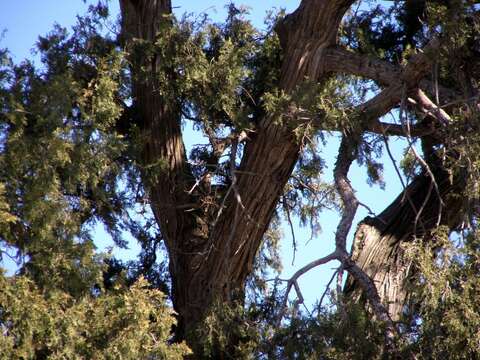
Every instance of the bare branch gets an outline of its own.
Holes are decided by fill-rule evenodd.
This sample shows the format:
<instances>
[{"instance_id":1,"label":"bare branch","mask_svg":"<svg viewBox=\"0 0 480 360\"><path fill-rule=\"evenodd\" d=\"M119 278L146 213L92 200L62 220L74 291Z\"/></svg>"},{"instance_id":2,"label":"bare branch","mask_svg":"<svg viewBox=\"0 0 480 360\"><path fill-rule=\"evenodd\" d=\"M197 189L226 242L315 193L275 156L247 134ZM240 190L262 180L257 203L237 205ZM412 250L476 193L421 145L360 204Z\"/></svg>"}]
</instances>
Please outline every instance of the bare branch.
<instances>
[{"instance_id":1,"label":"bare branch","mask_svg":"<svg viewBox=\"0 0 480 360\"><path fill-rule=\"evenodd\" d=\"M410 130L409 123L408 119L403 117L405 110L406 96L404 92L402 99L400 110L400 120L402 124L406 129L407 139L409 146L418 162L420 163L425 170L429 176L431 180L431 184L434 187L438 197L439 203L439 210L437 222L437 226L440 224L442 211L444 205L439 187L437 183L434 175L432 171L427 163L417 152L410 135ZM426 205L431 194L431 186L421 207L416 216L414 227L414 235L416 231L416 225L421 213ZM424 101L429 101L428 97L425 95L419 91L420 98ZM437 111L437 114L440 114L440 111Z\"/></svg>"},{"instance_id":2,"label":"bare branch","mask_svg":"<svg viewBox=\"0 0 480 360\"><path fill-rule=\"evenodd\" d=\"M343 206L341 219L337 227L335 238L336 248L337 251L346 252L346 240L351 227L359 204L347 176L349 169L357 154L358 138L351 136L344 135L341 142L334 170L334 176L335 186L342 200Z\"/></svg>"},{"instance_id":3,"label":"bare branch","mask_svg":"<svg viewBox=\"0 0 480 360\"><path fill-rule=\"evenodd\" d=\"M384 135L383 134L383 138L387 152L388 155L392 163L400 181L402 186L404 195L406 198L415 214L418 215L418 212L407 190L407 188L402 176L391 151L388 142L388 138ZM421 223L423 228L424 228L423 223Z\"/></svg>"},{"instance_id":4,"label":"bare branch","mask_svg":"<svg viewBox=\"0 0 480 360\"><path fill-rule=\"evenodd\" d=\"M299 286L295 285L300 277L312 269L319 266L327 263L333 260L338 259L338 253L335 251L330 254L324 257L315 260L304 266L295 272L290 279L286 280L280 280L283 281L287 281L287 285L281 309L277 319L277 324L279 325L285 314L287 307L288 297L291 290L293 286Z\"/></svg>"},{"instance_id":5,"label":"bare branch","mask_svg":"<svg viewBox=\"0 0 480 360\"><path fill-rule=\"evenodd\" d=\"M417 105L417 107L421 112L425 114L425 116L430 116L436 119L441 125L446 126L451 123L451 119L449 115L440 107L431 101L428 97L421 89L417 89L415 96L415 98L418 102L413 101L413 104Z\"/></svg>"},{"instance_id":6,"label":"bare branch","mask_svg":"<svg viewBox=\"0 0 480 360\"><path fill-rule=\"evenodd\" d=\"M406 137L405 133L401 125L381 122L377 120L376 121L372 121L367 124L366 131L387 136L393 136ZM434 134L436 130L432 127L426 126L422 124L416 124L411 127L411 137L422 137Z\"/></svg>"},{"instance_id":7,"label":"bare branch","mask_svg":"<svg viewBox=\"0 0 480 360\"><path fill-rule=\"evenodd\" d=\"M359 137L344 135L340 147L334 171L334 178L336 187L342 199L343 205L343 209L341 219L338 225L335 238L336 246L335 252L338 253L343 269L347 270L360 284L376 316L387 325L385 335L387 350L392 351L394 347L394 336L396 332L395 328L386 308L382 303L375 285L370 277L360 268L354 262L346 250L346 240L359 204L347 176L351 164L356 157Z\"/></svg>"},{"instance_id":8,"label":"bare branch","mask_svg":"<svg viewBox=\"0 0 480 360\"><path fill-rule=\"evenodd\" d=\"M334 175L335 185L341 197L343 204L342 216L337 228L335 236L336 250L330 254L314 261L301 268L288 280L286 291L284 296L282 309L277 320L280 323L285 313L287 306L288 296L293 286L299 295L297 279L310 270L332 260L339 260L341 263L341 269L347 270L360 284L378 319L384 321L386 325L386 341L388 350L391 351L394 345L393 341L396 331L392 321L384 305L382 304L376 288L373 282L364 271L357 266L346 250L346 240L354 219L355 214L359 204L347 176L350 166L357 155L358 135L344 135L342 139L336 164L335 163ZM339 274L338 281L342 281L340 273L344 270L339 270Z\"/></svg>"},{"instance_id":9,"label":"bare branch","mask_svg":"<svg viewBox=\"0 0 480 360\"><path fill-rule=\"evenodd\" d=\"M391 352L394 345L394 341L396 330L393 322L381 300L375 285L372 280L351 258L348 254L344 253L341 258L341 261L344 267L359 283L365 295L372 307L373 311L378 318L386 324L386 330L385 334L387 347L390 347Z\"/></svg>"},{"instance_id":10,"label":"bare branch","mask_svg":"<svg viewBox=\"0 0 480 360\"><path fill-rule=\"evenodd\" d=\"M335 277L336 276L339 269L338 269L334 271L329 281L326 286L326 287L321 297L320 298L318 308L321 308L324 299Z\"/></svg>"}]
</instances>

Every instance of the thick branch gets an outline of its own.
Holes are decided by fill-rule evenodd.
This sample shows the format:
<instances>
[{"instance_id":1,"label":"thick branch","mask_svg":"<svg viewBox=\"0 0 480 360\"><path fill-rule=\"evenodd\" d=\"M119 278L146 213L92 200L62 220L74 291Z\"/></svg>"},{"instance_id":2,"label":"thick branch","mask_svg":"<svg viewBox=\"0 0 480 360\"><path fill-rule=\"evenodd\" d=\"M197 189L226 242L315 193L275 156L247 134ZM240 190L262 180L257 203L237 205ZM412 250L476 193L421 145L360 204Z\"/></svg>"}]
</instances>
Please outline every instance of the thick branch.
<instances>
[{"instance_id":1,"label":"thick branch","mask_svg":"<svg viewBox=\"0 0 480 360\"><path fill-rule=\"evenodd\" d=\"M325 70L334 73L342 73L356 76L375 81L380 86L385 87L400 83L402 80L402 68L392 64L384 60L379 59L366 54L361 54L337 46L325 50L324 54L325 60ZM430 93L434 93L437 90L442 101L447 102L455 101L458 97L462 95L451 89L438 85L423 77L418 83L418 87Z\"/></svg>"},{"instance_id":2,"label":"thick branch","mask_svg":"<svg viewBox=\"0 0 480 360\"><path fill-rule=\"evenodd\" d=\"M319 130L328 131L344 131L343 127L335 127L325 122L323 114L312 114L301 109L295 110L292 108L290 112L284 116L288 119L288 123L294 126L298 126L309 122L314 127ZM407 135L402 125L398 124L388 123L380 121L372 115L368 114L368 121L364 121L362 125L362 130L366 132L378 134L380 135L406 137ZM410 135L413 137L422 137L433 134L438 130L433 127L423 124L415 124L410 127ZM357 108L353 113L361 112L361 108ZM366 119L366 114L362 114L363 118Z\"/></svg>"},{"instance_id":3,"label":"thick branch","mask_svg":"<svg viewBox=\"0 0 480 360\"><path fill-rule=\"evenodd\" d=\"M335 186L342 200L342 215L336 231L335 241L337 251L346 253L346 240L359 204L352 187L347 177L349 169L357 154L358 139L353 136L344 135L339 150L339 152L334 171L334 176Z\"/></svg>"},{"instance_id":4,"label":"thick branch","mask_svg":"<svg viewBox=\"0 0 480 360\"><path fill-rule=\"evenodd\" d=\"M290 92L306 78L314 80L319 80L326 74L324 53L326 49L334 45L337 40L338 28L345 13L354 1L350 0L303 0L295 12L285 17L283 21L278 24L276 30L279 36L282 47L286 56L282 67L281 84L283 89Z\"/></svg>"},{"instance_id":5,"label":"thick branch","mask_svg":"<svg viewBox=\"0 0 480 360\"><path fill-rule=\"evenodd\" d=\"M417 88L420 81L429 71L431 60L429 57L430 53L439 47L439 43L438 39L433 39L425 48L423 52L413 55L408 63L403 69L399 77L397 82L393 83L384 90L368 101L357 108L355 112L361 114L362 120L366 122L375 121L379 118L387 113L403 99L412 89Z\"/></svg>"},{"instance_id":6,"label":"thick branch","mask_svg":"<svg viewBox=\"0 0 480 360\"><path fill-rule=\"evenodd\" d=\"M397 66L391 64L386 61L366 55L347 50L339 46L325 50L325 67L327 71L335 73L343 73L358 76L375 81L378 84L382 86L389 86L398 81L401 74L401 69Z\"/></svg>"},{"instance_id":7,"label":"thick branch","mask_svg":"<svg viewBox=\"0 0 480 360\"><path fill-rule=\"evenodd\" d=\"M169 265L172 278L172 294L175 310L180 314L179 323L175 334L178 339L184 339L186 328L193 325L202 314L204 300L200 295L193 300L190 295L193 275L204 257L208 236L208 226L201 208L198 195L188 191L195 186L195 179L187 162L182 136L181 121L181 106L172 86L165 92L158 91L166 84L160 81L159 72L173 82L177 76L175 70L165 65L161 52L156 52L154 45L158 37L163 35L171 25L171 2L167 0L121 0L122 26L122 36L131 61L133 106L139 123L141 149L138 160L144 185L148 192L153 213L164 237L169 254ZM145 54L144 43L152 44L152 53Z\"/></svg>"}]
</instances>

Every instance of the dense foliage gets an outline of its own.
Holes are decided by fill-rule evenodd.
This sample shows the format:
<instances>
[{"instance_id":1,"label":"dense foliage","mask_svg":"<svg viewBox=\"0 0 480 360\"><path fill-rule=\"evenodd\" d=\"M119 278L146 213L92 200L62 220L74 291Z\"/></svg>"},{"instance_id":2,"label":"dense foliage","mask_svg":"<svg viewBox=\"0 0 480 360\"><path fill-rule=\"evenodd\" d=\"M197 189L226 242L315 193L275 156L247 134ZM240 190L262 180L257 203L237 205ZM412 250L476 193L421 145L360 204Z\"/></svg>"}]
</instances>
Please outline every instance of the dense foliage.
<instances>
[{"instance_id":1,"label":"dense foliage","mask_svg":"<svg viewBox=\"0 0 480 360\"><path fill-rule=\"evenodd\" d=\"M238 301L214 300L191 336L197 358L274 359L367 359L389 355L385 333L388 326L361 298L341 293L341 282L311 314L302 310L300 299L290 302L285 299L284 282L275 278L281 268L278 250L283 228L297 219L315 235L321 230L319 215L326 207L345 213L346 204L337 186L322 179L325 162L317 150L334 130L353 137L355 159L367 169L369 185L383 185L381 152L389 152L387 134L364 130L368 123L359 107L385 85L339 72L319 81L307 78L291 90L279 85L285 54L277 32L285 13L268 15L264 31L253 27L244 8L229 5L227 19L221 25L203 17L164 15L154 42L121 33L121 25L110 23L108 9L101 1L79 20L70 32L59 26L38 40L39 67L27 60L14 65L5 49L0 58L0 259L10 257L18 263L15 275L0 272L0 355L13 359L179 359L191 352L177 331L172 275L172 246L162 234L160 212L152 211L152 188L165 177L169 164L160 156L154 161L145 156L149 128L137 110L133 89L151 76L149 65L155 64L155 91L179 114L184 127L192 126L202 143L193 146L188 158L189 194L197 204L173 204L193 214L198 229L194 239L203 239L213 232L230 197L238 199L236 167L265 117L290 132L300 151L264 233L245 286L245 296ZM411 263L408 304L396 323L395 344L397 356L442 359L472 359L480 355L480 302L478 212L479 186L478 72L480 59L478 6L471 1L449 1L358 2L344 18L339 34L339 44L362 55L375 56L393 66L404 66L438 31L443 36L434 64L434 75L428 78L439 88L461 96L441 101L451 113L451 123L442 127L429 123L432 111L421 112L403 103L393 111L402 125L430 127L435 134L421 139L421 158L414 149L415 135L409 136L401 165L408 181L425 174L436 165L462 184L444 196L444 202L461 203L449 219L425 231L433 220L417 216L411 240L401 248ZM102 224L119 247L126 246L126 233L142 246L138 259L125 263L96 250L92 234L96 225ZM239 198L237 214L243 205Z\"/></svg>"}]
</instances>

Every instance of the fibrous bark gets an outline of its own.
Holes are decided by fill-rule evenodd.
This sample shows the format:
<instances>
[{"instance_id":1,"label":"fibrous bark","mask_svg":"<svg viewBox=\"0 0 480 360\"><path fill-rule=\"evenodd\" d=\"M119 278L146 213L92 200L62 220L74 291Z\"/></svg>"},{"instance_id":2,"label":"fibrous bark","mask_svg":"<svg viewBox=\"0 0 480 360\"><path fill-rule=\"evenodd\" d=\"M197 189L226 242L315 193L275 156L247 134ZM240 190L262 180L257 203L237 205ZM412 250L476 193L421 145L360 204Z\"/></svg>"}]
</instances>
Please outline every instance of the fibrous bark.
<instances>
[{"instance_id":1,"label":"fibrous bark","mask_svg":"<svg viewBox=\"0 0 480 360\"><path fill-rule=\"evenodd\" d=\"M165 98L157 91L156 74L160 59L155 54L132 68L134 107L141 125L143 144L141 160L144 168L155 162L162 161L162 174L153 181L144 173L144 180L150 196L151 206L165 240L169 254L173 291L172 297L175 309L179 315L179 323L176 334L180 339L193 330L215 300L228 301L242 296L246 278L252 271L254 260L279 198L299 156L300 145L290 129L281 126L275 118L268 116L261 120L245 147L236 180L236 191L231 191L223 203L225 208L213 227L208 225L200 211L185 211L184 205L199 201L187 191L194 183L186 162L184 147L181 136L180 112L174 101ZM353 1L335 1L313 0L303 2L299 8L279 25L278 30L284 53L284 60L279 87L289 93L306 77L321 81L327 76L323 63L323 50L335 44L338 28L344 13ZM161 36L161 26L168 26L171 5L170 1L140 0L121 0L123 33L127 46L133 53L136 40L154 42L157 36ZM142 66L142 73L137 69Z\"/></svg>"},{"instance_id":2,"label":"fibrous bark","mask_svg":"<svg viewBox=\"0 0 480 360\"><path fill-rule=\"evenodd\" d=\"M122 35L132 63L133 103L131 110L141 131L142 146L139 161L144 184L148 192L152 209L168 250L172 283L172 301L180 319L176 333L178 339L187 338L193 347L196 342L193 332L215 301L226 303L242 299L247 276L251 273L257 253L281 195L298 159L301 146L289 127L270 114L256 120L255 128L245 143L239 167L235 165L237 138L236 130L232 129L230 170L232 183L224 198L219 200L220 214L214 221L202 211L200 197L190 190L196 182L187 162L181 131L181 106L175 98L159 91L158 73L162 71L163 79L175 79L175 69L165 68L159 55L154 52L144 58L135 54L136 44L154 44L171 24L171 2L166 0L120 0L122 16ZM437 130L449 121L448 115L430 100L420 89L433 88L425 78L432 66L432 53L437 53L440 40L434 37L422 52L412 55L406 65L393 65L380 59L374 59L342 49L337 42L337 34L343 16L354 1L340 0L303 0L297 10L283 19L276 27L283 52L283 59L278 88L291 95L305 79L322 84L332 74L345 73L371 79L384 89L380 93L351 111L357 138L364 132L411 137L430 137L433 143L438 140ZM448 197L458 186L442 168L434 169L438 192L431 191L431 174L420 175L396 201L376 219L367 219L359 226L354 243L353 260L343 248L354 215L345 210L337 234L337 252L331 256L340 259L350 273L355 274L373 304L379 305L378 296L388 305L390 314L397 319L408 293L404 284L410 273L410 263L402 253L402 245L414 236L427 236L434 229L440 210L442 222L456 222L448 218L460 207L453 198ZM412 107L429 121L414 123L407 134L403 125L383 123L378 119L408 98ZM292 104L284 118L294 125L306 121L321 130L339 130L345 134L350 130L326 128L323 114L304 114L299 104ZM347 178L348 166L336 175L337 188L346 206L354 197ZM345 293L356 293L358 283L350 278ZM152 178L147 171L158 163L158 175ZM447 205L439 210L439 196ZM368 274L377 285L377 293L371 283ZM380 303L378 314L386 313Z\"/></svg>"},{"instance_id":3,"label":"fibrous bark","mask_svg":"<svg viewBox=\"0 0 480 360\"><path fill-rule=\"evenodd\" d=\"M410 282L415 274L414 259L405 251L415 238L424 241L434 241L432 234L438 226L438 219L441 225L445 225L453 229L461 222L462 197L457 195L462 193L462 180L460 175L455 176L441 168L437 168L433 172L438 185L441 198L444 203L441 207L438 194L432 188L432 179L428 174L423 173L415 177L405 190L380 214L376 217L368 217L359 224L356 231L352 247L352 260L367 274L372 278L382 301L387 308L390 315L394 321L399 320L407 303L411 286ZM344 288L345 296L353 298L360 298L361 294L358 284L353 278L349 277Z\"/></svg>"}]
</instances>

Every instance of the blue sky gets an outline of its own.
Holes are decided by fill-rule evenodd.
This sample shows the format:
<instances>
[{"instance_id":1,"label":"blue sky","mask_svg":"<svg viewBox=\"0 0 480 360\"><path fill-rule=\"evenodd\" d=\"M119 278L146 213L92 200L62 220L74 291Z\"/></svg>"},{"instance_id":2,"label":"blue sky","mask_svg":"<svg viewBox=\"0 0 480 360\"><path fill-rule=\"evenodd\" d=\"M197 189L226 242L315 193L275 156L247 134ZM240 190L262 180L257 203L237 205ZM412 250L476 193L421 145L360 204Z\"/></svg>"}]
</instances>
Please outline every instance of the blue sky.
<instances>
[{"instance_id":1,"label":"blue sky","mask_svg":"<svg viewBox=\"0 0 480 360\"><path fill-rule=\"evenodd\" d=\"M31 50L35 43L38 35L43 35L50 31L54 23L68 27L74 24L76 14L84 14L91 0L85 4L80 0L25 0L13 1L3 0L0 6L0 30L7 29L0 43L0 47L9 47L15 63L25 58L32 58ZM339 217L335 212L326 212L320 217L323 230L319 237L307 243L309 232L305 229L300 229L296 224L295 229L298 247L293 267L290 228L284 227L285 238L282 244L282 251L284 262L284 270L281 277L286 278L303 265L332 251L334 247L334 233ZM386 187L384 191L376 187L371 187L366 184L366 171L356 165L351 169L349 176L361 202L369 205L376 214L380 212L401 192L401 186L390 160L384 158ZM329 263L304 275L299 282L307 304L312 304L320 297L332 273L335 263ZM188 12L198 13L206 12L215 20L219 21L224 17L225 11L224 7L230 1L196 1L186 0L178 1L172 0L177 14ZM236 3L246 5L251 8L251 19L258 26L262 26L267 9L283 7L290 13L298 6L299 0L276 1L272 0L243 0ZM325 179L330 181L339 140L335 134L330 137L327 146L319 146L318 150L327 161ZM111 241L101 227L96 228L96 240L100 248L112 245ZM405 143L394 138L389 141L393 152L399 160ZM116 249L114 253L124 258L132 257L139 248L132 242L129 252ZM356 217L356 222L368 215L365 209L360 208ZM112 14L118 14L118 1L110 1ZM197 139L186 138L186 143L190 144ZM353 238L354 227L349 237Z\"/></svg>"}]
</instances>

